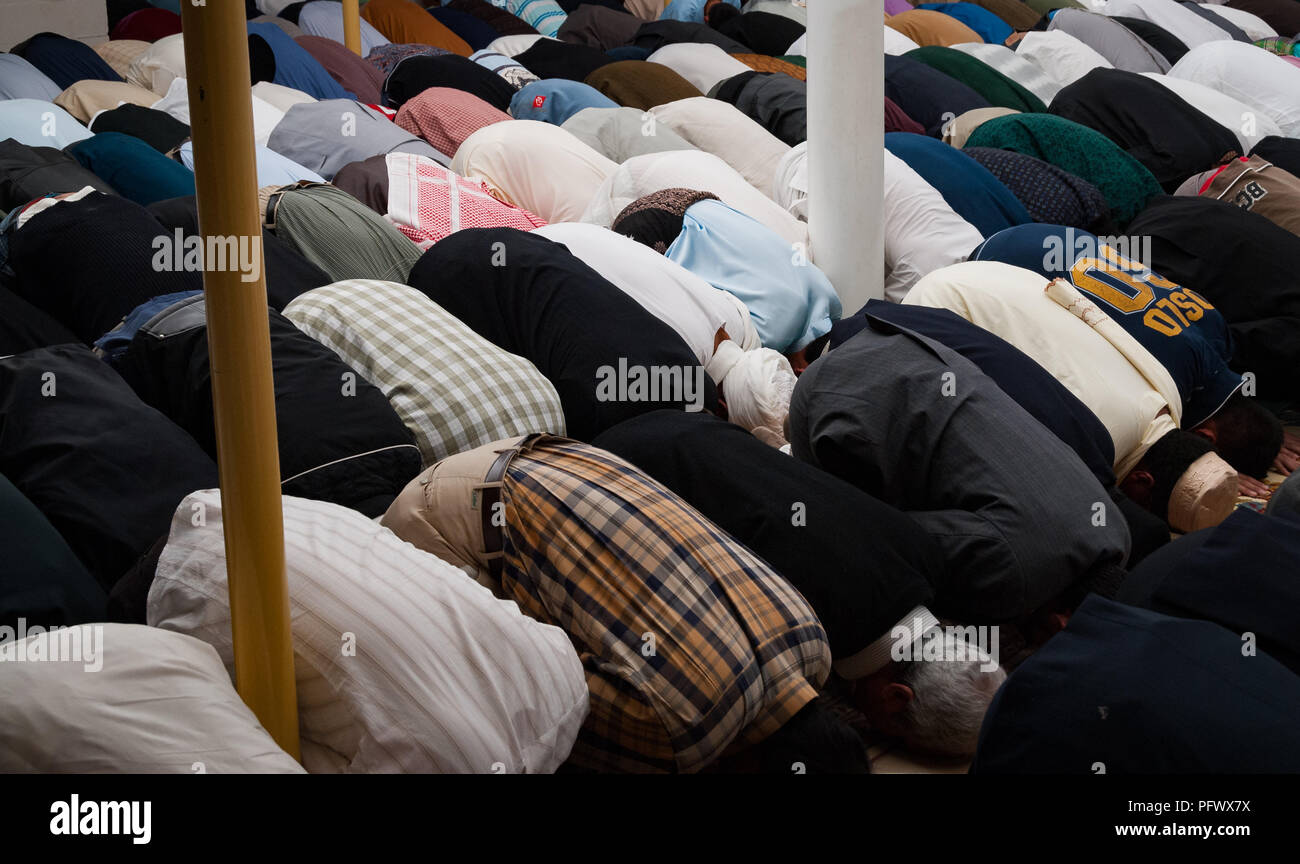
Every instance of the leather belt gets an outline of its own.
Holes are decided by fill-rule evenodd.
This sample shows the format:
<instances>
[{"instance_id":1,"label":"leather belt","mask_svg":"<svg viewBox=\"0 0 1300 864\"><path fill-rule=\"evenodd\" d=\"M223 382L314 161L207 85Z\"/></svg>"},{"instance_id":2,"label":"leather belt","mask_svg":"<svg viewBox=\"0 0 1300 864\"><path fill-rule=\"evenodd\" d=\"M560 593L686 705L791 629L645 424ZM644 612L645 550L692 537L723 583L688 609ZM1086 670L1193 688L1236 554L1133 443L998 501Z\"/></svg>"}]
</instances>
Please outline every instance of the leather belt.
<instances>
[{"instance_id":1,"label":"leather belt","mask_svg":"<svg viewBox=\"0 0 1300 864\"><path fill-rule=\"evenodd\" d=\"M503 535L504 513L499 525L494 520L502 495L501 491L503 478L512 460L520 453L531 449L544 439L556 437L545 433L533 433L526 436L515 445L501 451L485 475L483 486L474 487L481 491L481 526L485 556L489 572L494 580L499 579L503 568L503 555L504 547Z\"/></svg>"}]
</instances>

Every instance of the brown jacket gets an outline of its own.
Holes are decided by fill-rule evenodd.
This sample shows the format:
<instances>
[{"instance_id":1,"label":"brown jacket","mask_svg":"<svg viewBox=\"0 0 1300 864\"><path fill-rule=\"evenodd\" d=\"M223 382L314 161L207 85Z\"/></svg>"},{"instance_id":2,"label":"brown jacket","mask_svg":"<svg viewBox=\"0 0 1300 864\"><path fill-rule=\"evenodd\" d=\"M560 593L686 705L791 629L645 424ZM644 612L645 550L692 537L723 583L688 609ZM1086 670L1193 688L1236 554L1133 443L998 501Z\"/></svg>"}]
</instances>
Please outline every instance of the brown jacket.
<instances>
[{"instance_id":1,"label":"brown jacket","mask_svg":"<svg viewBox=\"0 0 1300 864\"><path fill-rule=\"evenodd\" d=\"M1295 234L1300 235L1300 177L1280 168L1259 156L1236 158L1225 166L1193 176L1179 189L1179 193L1213 198L1235 204L1242 209L1261 215Z\"/></svg>"}]
</instances>

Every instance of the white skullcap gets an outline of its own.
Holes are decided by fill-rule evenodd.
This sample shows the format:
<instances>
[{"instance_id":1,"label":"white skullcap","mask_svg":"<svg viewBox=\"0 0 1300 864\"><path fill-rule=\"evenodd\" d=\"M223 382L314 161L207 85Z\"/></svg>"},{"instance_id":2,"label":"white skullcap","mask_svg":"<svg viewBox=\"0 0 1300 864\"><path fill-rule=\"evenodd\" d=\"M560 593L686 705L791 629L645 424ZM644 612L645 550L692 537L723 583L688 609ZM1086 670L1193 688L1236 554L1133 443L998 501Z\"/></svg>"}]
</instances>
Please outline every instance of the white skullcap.
<instances>
[{"instance_id":1,"label":"white skullcap","mask_svg":"<svg viewBox=\"0 0 1300 864\"><path fill-rule=\"evenodd\" d=\"M833 661L834 671L842 677L851 680L865 677L878 671L893 661L894 645L906 645L909 649L906 656L920 657L920 642L926 633L940 625L936 616L925 606L917 606L901 618L898 623L856 654Z\"/></svg>"},{"instance_id":2,"label":"white skullcap","mask_svg":"<svg viewBox=\"0 0 1300 864\"><path fill-rule=\"evenodd\" d=\"M786 357L772 349L761 348L748 352L741 352L722 379L723 395L731 421L751 432L766 443L778 447L785 443L784 428L796 380L792 367ZM730 343L724 342L720 349Z\"/></svg>"},{"instance_id":3,"label":"white skullcap","mask_svg":"<svg viewBox=\"0 0 1300 864\"><path fill-rule=\"evenodd\" d=\"M1185 533L1217 525L1229 516L1235 506L1238 489L1238 476L1236 471L1217 454L1208 451L1189 466L1172 490L1168 506L1168 520L1171 527Z\"/></svg>"}]
</instances>

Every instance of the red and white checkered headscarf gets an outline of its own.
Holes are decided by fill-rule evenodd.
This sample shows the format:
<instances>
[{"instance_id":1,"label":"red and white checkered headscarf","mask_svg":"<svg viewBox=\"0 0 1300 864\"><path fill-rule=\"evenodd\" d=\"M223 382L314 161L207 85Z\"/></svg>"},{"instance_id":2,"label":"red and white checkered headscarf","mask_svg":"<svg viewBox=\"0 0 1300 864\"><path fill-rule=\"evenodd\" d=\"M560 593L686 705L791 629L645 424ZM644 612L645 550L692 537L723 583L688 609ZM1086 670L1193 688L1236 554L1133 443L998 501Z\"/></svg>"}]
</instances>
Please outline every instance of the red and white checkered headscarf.
<instances>
[{"instance_id":1,"label":"red and white checkered headscarf","mask_svg":"<svg viewBox=\"0 0 1300 864\"><path fill-rule=\"evenodd\" d=\"M462 177L424 156L394 152L386 156L389 178L387 219L423 250L456 231L467 228L495 228L508 227L528 232L547 223L527 210L503 202L492 196L483 182Z\"/></svg>"},{"instance_id":2,"label":"red and white checkered headscarf","mask_svg":"<svg viewBox=\"0 0 1300 864\"><path fill-rule=\"evenodd\" d=\"M397 114L395 121L402 128L422 138L442 153L453 156L463 141L480 128L494 123L512 119L509 115L468 92L452 88L431 87L403 104Z\"/></svg>"}]
</instances>

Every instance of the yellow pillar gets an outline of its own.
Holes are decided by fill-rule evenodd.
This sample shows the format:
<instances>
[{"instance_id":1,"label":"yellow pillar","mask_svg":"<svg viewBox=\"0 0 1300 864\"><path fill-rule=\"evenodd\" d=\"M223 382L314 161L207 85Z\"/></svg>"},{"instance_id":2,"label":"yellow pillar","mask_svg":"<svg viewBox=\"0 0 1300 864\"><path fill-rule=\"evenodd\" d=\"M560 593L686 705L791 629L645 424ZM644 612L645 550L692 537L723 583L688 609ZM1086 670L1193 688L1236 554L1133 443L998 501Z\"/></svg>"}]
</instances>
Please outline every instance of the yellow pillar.
<instances>
[{"instance_id":1,"label":"yellow pillar","mask_svg":"<svg viewBox=\"0 0 1300 864\"><path fill-rule=\"evenodd\" d=\"M223 0L181 2L200 234L236 239L242 250L252 244L257 277L241 272L238 263L204 271L204 284L237 690L282 749L299 759L298 721L283 541L283 521L266 293L263 270L244 4Z\"/></svg>"},{"instance_id":2,"label":"yellow pillar","mask_svg":"<svg viewBox=\"0 0 1300 864\"><path fill-rule=\"evenodd\" d=\"M344 29L344 43L347 48L358 55L362 54L360 28L359 0L343 0L342 4Z\"/></svg>"}]
</instances>

